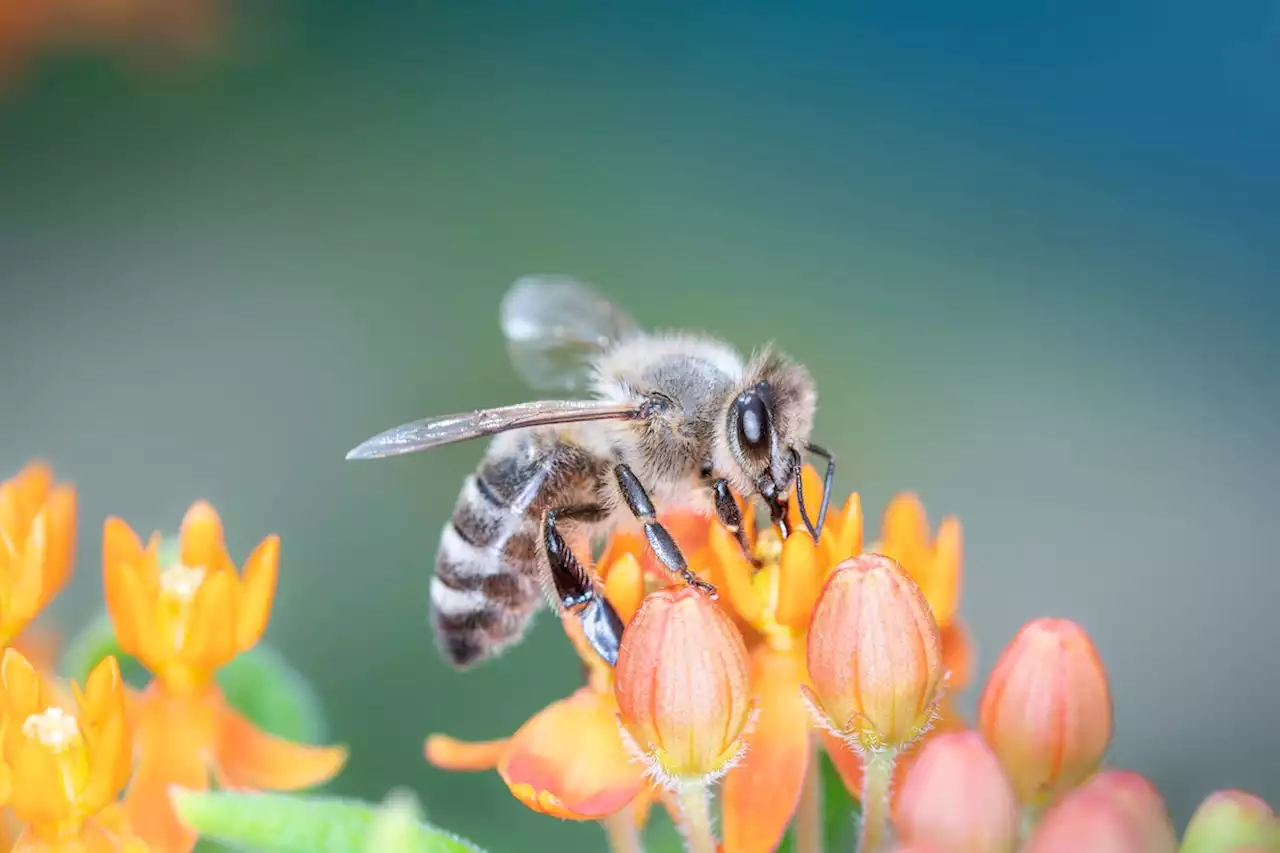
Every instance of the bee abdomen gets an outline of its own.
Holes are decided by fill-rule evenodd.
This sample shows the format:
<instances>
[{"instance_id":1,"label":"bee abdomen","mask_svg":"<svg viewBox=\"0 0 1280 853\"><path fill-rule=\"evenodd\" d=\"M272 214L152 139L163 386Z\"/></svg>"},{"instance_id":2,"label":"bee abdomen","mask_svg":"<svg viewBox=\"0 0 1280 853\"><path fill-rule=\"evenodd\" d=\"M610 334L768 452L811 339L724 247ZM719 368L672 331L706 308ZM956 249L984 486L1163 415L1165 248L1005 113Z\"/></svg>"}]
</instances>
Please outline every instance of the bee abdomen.
<instances>
[{"instance_id":1,"label":"bee abdomen","mask_svg":"<svg viewBox=\"0 0 1280 853\"><path fill-rule=\"evenodd\" d=\"M537 577L540 555L536 534L537 526L530 512L515 513L498 490L485 482L483 470L467 478L450 520L442 532L431 589L432 617L441 649L452 665L461 668L490 657L522 636L542 594Z\"/></svg>"}]
</instances>

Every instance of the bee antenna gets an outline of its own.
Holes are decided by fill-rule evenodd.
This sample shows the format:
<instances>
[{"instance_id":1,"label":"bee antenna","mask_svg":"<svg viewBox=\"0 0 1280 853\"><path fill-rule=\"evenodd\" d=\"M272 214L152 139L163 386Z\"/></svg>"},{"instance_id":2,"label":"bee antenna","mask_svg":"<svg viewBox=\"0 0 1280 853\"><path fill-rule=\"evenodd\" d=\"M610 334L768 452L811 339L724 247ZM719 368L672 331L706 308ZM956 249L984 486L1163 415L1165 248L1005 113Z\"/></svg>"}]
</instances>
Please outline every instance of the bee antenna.
<instances>
[{"instance_id":1,"label":"bee antenna","mask_svg":"<svg viewBox=\"0 0 1280 853\"><path fill-rule=\"evenodd\" d=\"M799 453L793 449L793 455L797 468L797 499L802 519L815 542L819 539L829 507L835 468L835 461L833 455L822 447L812 443L806 443L808 452L827 461L823 484L823 493L816 527L811 520L805 503L801 462Z\"/></svg>"}]
</instances>

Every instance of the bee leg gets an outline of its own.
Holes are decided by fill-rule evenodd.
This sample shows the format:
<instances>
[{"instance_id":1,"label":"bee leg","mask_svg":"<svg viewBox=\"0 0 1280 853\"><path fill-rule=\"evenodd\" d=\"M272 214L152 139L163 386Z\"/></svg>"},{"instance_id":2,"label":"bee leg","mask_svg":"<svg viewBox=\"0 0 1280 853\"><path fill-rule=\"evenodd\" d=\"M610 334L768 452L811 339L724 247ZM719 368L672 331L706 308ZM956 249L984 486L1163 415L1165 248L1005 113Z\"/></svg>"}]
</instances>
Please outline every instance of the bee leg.
<instances>
[{"instance_id":1,"label":"bee leg","mask_svg":"<svg viewBox=\"0 0 1280 853\"><path fill-rule=\"evenodd\" d=\"M715 510L720 521L736 538L748 560L752 559L750 547L744 528L740 509L730 490L727 480L723 478L717 478L711 484L714 496Z\"/></svg>"},{"instance_id":2,"label":"bee leg","mask_svg":"<svg viewBox=\"0 0 1280 853\"><path fill-rule=\"evenodd\" d=\"M668 570L680 574L688 584L704 589L714 598L717 594L715 586L702 580L690 569L679 547L671 535L657 519L655 507L643 486L628 465L621 463L615 466L614 473L625 501L635 517L643 524L646 537L656 556Z\"/></svg>"},{"instance_id":3,"label":"bee leg","mask_svg":"<svg viewBox=\"0 0 1280 853\"><path fill-rule=\"evenodd\" d=\"M605 597L596 591L590 575L580 563L557 527L558 520L595 520L603 517L606 511L600 506L590 505L550 509L545 512L542 526L543 544L547 554L551 577L562 606L576 615L592 648L612 667L616 662L624 625L615 610Z\"/></svg>"}]
</instances>

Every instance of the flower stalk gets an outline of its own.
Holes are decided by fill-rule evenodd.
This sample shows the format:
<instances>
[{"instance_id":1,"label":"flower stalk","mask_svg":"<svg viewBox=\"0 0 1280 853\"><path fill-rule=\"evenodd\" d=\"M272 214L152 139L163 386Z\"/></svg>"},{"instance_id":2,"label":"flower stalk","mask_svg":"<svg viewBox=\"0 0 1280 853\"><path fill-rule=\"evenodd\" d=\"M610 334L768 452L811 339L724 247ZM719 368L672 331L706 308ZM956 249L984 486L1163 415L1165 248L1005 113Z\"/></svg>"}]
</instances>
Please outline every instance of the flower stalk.
<instances>
[{"instance_id":1,"label":"flower stalk","mask_svg":"<svg viewBox=\"0 0 1280 853\"><path fill-rule=\"evenodd\" d=\"M685 839L686 850L690 853L716 853L718 844L712 828L710 806L710 794L707 784L700 780L681 781L677 786L676 797L681 818L681 826Z\"/></svg>"},{"instance_id":2,"label":"flower stalk","mask_svg":"<svg viewBox=\"0 0 1280 853\"><path fill-rule=\"evenodd\" d=\"M814 741L810 746L810 756L797 809L794 827L795 853L823 853L823 816L824 808L821 775L821 752Z\"/></svg>"},{"instance_id":3,"label":"flower stalk","mask_svg":"<svg viewBox=\"0 0 1280 853\"><path fill-rule=\"evenodd\" d=\"M603 818L600 823L606 833L611 853L644 853L639 828L633 810L625 809L621 811Z\"/></svg>"},{"instance_id":4,"label":"flower stalk","mask_svg":"<svg viewBox=\"0 0 1280 853\"><path fill-rule=\"evenodd\" d=\"M888 747L880 749L862 749L863 771L863 790L861 798L862 812L857 853L882 853L887 850L891 797L891 789L898 752L898 747Z\"/></svg>"}]
</instances>

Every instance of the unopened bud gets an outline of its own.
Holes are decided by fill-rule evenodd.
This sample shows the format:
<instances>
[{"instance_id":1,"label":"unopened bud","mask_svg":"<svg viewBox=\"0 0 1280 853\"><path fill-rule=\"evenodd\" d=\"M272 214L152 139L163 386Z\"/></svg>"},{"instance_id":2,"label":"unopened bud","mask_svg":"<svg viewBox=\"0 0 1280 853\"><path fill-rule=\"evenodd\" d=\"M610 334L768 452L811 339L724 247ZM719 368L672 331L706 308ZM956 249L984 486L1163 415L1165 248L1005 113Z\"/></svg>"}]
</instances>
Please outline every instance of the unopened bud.
<instances>
[{"instance_id":1,"label":"unopened bud","mask_svg":"<svg viewBox=\"0 0 1280 853\"><path fill-rule=\"evenodd\" d=\"M1066 619L1042 618L1025 624L999 656L982 693L979 709L980 732L999 758L1022 803L1042 807L1064 791L1075 787L1097 768L1112 734L1112 703L1106 671L1090 638L1082 627Z\"/></svg>"}]
</instances>

